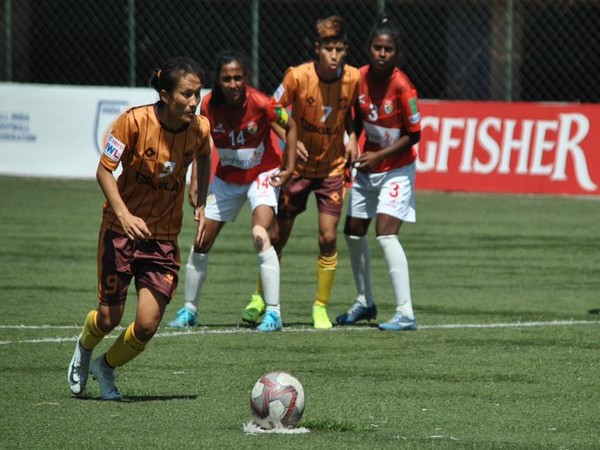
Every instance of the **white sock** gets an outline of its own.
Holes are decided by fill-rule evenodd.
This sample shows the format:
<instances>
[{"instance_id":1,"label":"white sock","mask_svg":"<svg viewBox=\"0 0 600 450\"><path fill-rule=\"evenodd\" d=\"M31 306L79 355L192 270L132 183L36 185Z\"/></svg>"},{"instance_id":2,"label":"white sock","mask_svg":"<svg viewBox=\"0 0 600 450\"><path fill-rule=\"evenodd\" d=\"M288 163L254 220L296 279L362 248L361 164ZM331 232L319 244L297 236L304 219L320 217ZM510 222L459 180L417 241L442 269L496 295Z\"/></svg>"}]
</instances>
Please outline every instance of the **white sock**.
<instances>
[{"instance_id":1,"label":"white sock","mask_svg":"<svg viewBox=\"0 0 600 450\"><path fill-rule=\"evenodd\" d=\"M192 247L186 264L184 297L186 301L185 307L197 313L202 287L206 279L208 270L208 254L200 253L196 253Z\"/></svg>"},{"instance_id":2,"label":"white sock","mask_svg":"<svg viewBox=\"0 0 600 450\"><path fill-rule=\"evenodd\" d=\"M365 306L372 306L374 303L374 298L372 293L370 263L371 257L367 236L356 236L344 234L345 239L348 246L354 279L357 292L357 300Z\"/></svg>"},{"instance_id":3,"label":"white sock","mask_svg":"<svg viewBox=\"0 0 600 450\"><path fill-rule=\"evenodd\" d=\"M409 276L408 263L405 253L396 235L377 236L377 239L382 249L392 282L392 286L397 305L396 311L401 313L404 317L414 318L414 313L412 305Z\"/></svg>"},{"instance_id":4,"label":"white sock","mask_svg":"<svg viewBox=\"0 0 600 450\"><path fill-rule=\"evenodd\" d=\"M263 291L263 297L267 306L265 310L269 311L273 310L280 313L279 289L280 285L280 270L279 261L275 250L272 246L257 255L259 267L259 273L261 280Z\"/></svg>"}]
</instances>

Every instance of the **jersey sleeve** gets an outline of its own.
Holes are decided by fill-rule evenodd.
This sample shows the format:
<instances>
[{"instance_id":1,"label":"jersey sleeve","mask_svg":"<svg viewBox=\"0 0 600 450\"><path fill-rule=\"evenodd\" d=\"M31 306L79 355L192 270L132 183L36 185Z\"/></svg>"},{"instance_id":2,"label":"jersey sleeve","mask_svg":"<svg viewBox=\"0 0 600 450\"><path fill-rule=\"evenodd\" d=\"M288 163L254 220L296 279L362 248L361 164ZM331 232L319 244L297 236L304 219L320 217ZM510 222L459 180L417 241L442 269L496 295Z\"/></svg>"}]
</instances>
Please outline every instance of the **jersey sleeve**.
<instances>
[{"instance_id":1,"label":"jersey sleeve","mask_svg":"<svg viewBox=\"0 0 600 450\"><path fill-rule=\"evenodd\" d=\"M100 163L109 170L113 171L118 167L119 163L125 154L133 148L136 136L132 136L131 129L130 118L131 112L127 111L117 118L112 127L105 144L103 152L100 159Z\"/></svg>"},{"instance_id":2,"label":"jersey sleeve","mask_svg":"<svg viewBox=\"0 0 600 450\"><path fill-rule=\"evenodd\" d=\"M416 90L413 88L404 92L403 92L401 97L402 107L402 116L404 130L409 133L419 132L421 129L420 120L421 122L421 115L419 107L417 94Z\"/></svg>"},{"instance_id":3,"label":"jersey sleeve","mask_svg":"<svg viewBox=\"0 0 600 450\"><path fill-rule=\"evenodd\" d=\"M295 73L294 68L291 67L287 69L282 82L276 90L273 97L278 102L285 108L294 102L295 98L296 88L297 85L295 77Z\"/></svg>"},{"instance_id":4,"label":"jersey sleeve","mask_svg":"<svg viewBox=\"0 0 600 450\"><path fill-rule=\"evenodd\" d=\"M289 116L287 110L279 103L273 99L272 99L268 108L268 118L270 122L275 122L280 126L285 128L289 121Z\"/></svg>"}]
</instances>

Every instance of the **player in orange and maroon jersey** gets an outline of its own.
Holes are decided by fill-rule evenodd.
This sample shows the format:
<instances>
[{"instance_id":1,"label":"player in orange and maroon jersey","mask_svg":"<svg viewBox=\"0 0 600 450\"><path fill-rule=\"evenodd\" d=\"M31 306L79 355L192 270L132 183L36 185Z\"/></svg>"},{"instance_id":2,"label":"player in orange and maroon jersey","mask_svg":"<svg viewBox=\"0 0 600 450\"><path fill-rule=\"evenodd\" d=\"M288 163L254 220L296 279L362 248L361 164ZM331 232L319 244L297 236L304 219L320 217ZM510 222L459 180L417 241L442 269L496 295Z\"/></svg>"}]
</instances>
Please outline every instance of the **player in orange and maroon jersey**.
<instances>
[{"instance_id":1,"label":"player in orange and maroon jersey","mask_svg":"<svg viewBox=\"0 0 600 450\"><path fill-rule=\"evenodd\" d=\"M308 196L313 191L317 200L319 215L319 255L317 263L317 291L313 311L313 323L316 328L331 328L332 324L328 317L326 308L329 300L337 264L337 226L342 212L344 195L344 173L346 163L356 157L357 149L356 136L353 130L350 108L357 98L359 81L358 69L345 64L347 49L347 37L343 20L336 15L316 22L317 38L315 48L317 59L288 69L274 97L284 106L289 108L298 126L298 158L293 176L281 192L276 226L271 229L271 238L277 251L280 255L290 235L296 217L306 209ZM261 312L260 284L245 312ZM349 144L344 144L344 133L349 134Z\"/></svg>"},{"instance_id":2,"label":"player in orange and maroon jersey","mask_svg":"<svg viewBox=\"0 0 600 450\"><path fill-rule=\"evenodd\" d=\"M124 365L140 354L157 330L165 310L177 287L180 259L177 240L182 224L184 196L187 170L195 159L198 168L196 181L199 186L195 214L198 225L195 239L197 246L202 241L205 230L204 210L210 174L210 135L208 119L195 114L200 98L202 71L198 63L188 58L175 58L168 61L153 74L149 84L159 93L159 101L153 104L131 108L116 120L109 135L95 175L106 197L98 245L98 308L88 313L68 370L68 382L72 394L82 395L86 386L93 348L120 323L123 316L128 288L133 277L137 291L137 307L135 319L120 335L109 349L91 363L91 372L100 383L100 397L105 400L122 400L114 381L114 368ZM123 170L116 181L112 172L120 165Z\"/></svg>"},{"instance_id":3,"label":"player in orange and maroon jersey","mask_svg":"<svg viewBox=\"0 0 600 450\"><path fill-rule=\"evenodd\" d=\"M344 232L349 249L357 292L356 300L349 310L335 319L340 324L345 325L376 318L377 310L372 290L370 272L370 252L366 236L371 220L376 218L376 235L388 267L397 306L394 316L387 322L379 325L380 329L393 331L416 330L416 321L412 305L407 258L397 236L403 222L412 222L416 220L414 191L416 150L414 146L420 139L420 117L417 92L407 75L395 66L394 62L399 50L399 29L388 17L383 17L372 31L369 41L371 60L370 64L360 68L361 80L359 96L355 108L356 129L365 131L365 142L363 150L354 165L356 173L351 191Z\"/></svg>"},{"instance_id":4,"label":"player in orange and maroon jersey","mask_svg":"<svg viewBox=\"0 0 600 450\"><path fill-rule=\"evenodd\" d=\"M247 73L245 59L240 53L228 51L218 55L214 88L202 101L201 113L210 121L212 138L219 156L219 161L209 193L206 211L206 231L203 242L191 249L186 269L185 286L185 303L169 326L175 328L195 326L198 322L198 308L201 292L208 270L208 254L225 223L234 221L244 204L248 201L252 212L252 232L266 304L265 316L258 327L259 331L277 331L283 329L279 299L279 260L269 238L268 231L275 217L280 187L286 183L292 174L296 156L296 123L282 106L270 97L246 84ZM286 160L282 167L281 153L273 140L272 131L273 123L285 130L286 148ZM258 318L251 320L243 318L253 324Z\"/></svg>"}]
</instances>

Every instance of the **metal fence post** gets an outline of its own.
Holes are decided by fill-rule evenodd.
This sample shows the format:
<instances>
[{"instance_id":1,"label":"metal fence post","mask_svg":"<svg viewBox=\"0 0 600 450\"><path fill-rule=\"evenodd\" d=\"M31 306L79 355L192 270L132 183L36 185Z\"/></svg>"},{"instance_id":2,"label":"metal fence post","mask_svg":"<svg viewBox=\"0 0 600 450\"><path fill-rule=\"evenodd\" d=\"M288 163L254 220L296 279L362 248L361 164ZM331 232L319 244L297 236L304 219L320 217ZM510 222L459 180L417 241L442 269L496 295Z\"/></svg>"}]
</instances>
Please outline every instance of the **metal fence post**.
<instances>
[{"instance_id":1,"label":"metal fence post","mask_svg":"<svg viewBox=\"0 0 600 450\"><path fill-rule=\"evenodd\" d=\"M6 55L5 59L6 69L6 81L12 81L12 18L12 0L5 0L5 37Z\"/></svg>"},{"instance_id":2,"label":"metal fence post","mask_svg":"<svg viewBox=\"0 0 600 450\"><path fill-rule=\"evenodd\" d=\"M252 85L258 88L260 73L260 58L259 54L260 48L259 36L260 28L260 0L252 0L251 8L252 14L252 46L251 50L252 66Z\"/></svg>"},{"instance_id":3,"label":"metal fence post","mask_svg":"<svg viewBox=\"0 0 600 450\"><path fill-rule=\"evenodd\" d=\"M128 5L128 34L129 74L129 86L134 87L136 84L136 34L135 11L135 0L129 0Z\"/></svg>"}]
</instances>

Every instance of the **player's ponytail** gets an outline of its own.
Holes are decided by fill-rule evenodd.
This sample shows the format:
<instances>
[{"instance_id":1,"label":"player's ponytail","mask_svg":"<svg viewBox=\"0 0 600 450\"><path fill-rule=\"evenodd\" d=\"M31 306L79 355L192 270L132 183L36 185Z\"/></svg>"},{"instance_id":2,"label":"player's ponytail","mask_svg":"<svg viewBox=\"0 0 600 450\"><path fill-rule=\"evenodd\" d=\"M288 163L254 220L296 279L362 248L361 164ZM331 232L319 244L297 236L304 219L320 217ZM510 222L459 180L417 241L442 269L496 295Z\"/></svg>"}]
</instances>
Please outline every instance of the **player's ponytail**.
<instances>
[{"instance_id":1,"label":"player's ponytail","mask_svg":"<svg viewBox=\"0 0 600 450\"><path fill-rule=\"evenodd\" d=\"M368 42L370 47L375 37L385 34L390 35L394 41L398 50L399 50L400 46L400 31L399 26L395 20L388 15L384 13L379 18L377 22L373 27L370 33Z\"/></svg>"},{"instance_id":2,"label":"player's ponytail","mask_svg":"<svg viewBox=\"0 0 600 450\"><path fill-rule=\"evenodd\" d=\"M202 81L204 77L204 73L199 63L188 57L175 57L162 64L161 67L154 69L149 80L149 86L159 93L163 90L170 94L174 91L182 77L188 74L194 74Z\"/></svg>"}]
</instances>

